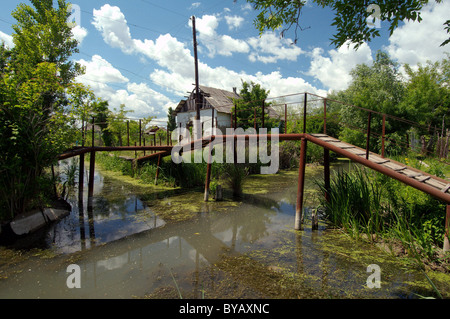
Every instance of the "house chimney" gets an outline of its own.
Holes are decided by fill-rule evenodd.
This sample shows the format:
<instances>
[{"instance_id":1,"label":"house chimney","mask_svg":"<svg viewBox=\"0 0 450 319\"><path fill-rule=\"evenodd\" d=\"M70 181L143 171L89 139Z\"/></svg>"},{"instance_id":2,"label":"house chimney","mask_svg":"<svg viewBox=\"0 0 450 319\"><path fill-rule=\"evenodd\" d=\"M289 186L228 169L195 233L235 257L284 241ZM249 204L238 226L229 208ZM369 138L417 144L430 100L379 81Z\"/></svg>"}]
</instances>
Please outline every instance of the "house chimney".
<instances>
[{"instance_id":1,"label":"house chimney","mask_svg":"<svg viewBox=\"0 0 450 319\"><path fill-rule=\"evenodd\" d=\"M236 87L233 87L233 93L237 94L236 89Z\"/></svg>"}]
</instances>

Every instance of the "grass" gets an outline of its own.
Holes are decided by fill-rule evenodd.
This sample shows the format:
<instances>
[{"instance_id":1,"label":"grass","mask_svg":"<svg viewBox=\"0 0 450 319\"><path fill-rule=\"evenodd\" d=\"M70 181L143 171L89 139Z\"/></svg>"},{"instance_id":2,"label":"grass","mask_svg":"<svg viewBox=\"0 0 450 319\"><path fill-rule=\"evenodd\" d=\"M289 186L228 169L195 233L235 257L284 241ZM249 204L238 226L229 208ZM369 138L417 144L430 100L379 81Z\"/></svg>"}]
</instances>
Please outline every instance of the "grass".
<instances>
[{"instance_id":1,"label":"grass","mask_svg":"<svg viewBox=\"0 0 450 319\"><path fill-rule=\"evenodd\" d=\"M358 239L363 237L373 242L384 242L393 251L394 246L400 245L402 250L415 260L421 267L438 264L448 266L450 256L443 255L442 246L444 233L445 205L432 197L422 192L383 175L358 166L354 166L348 171L339 171L332 176L330 186L330 201L321 200L321 205L327 220L331 225L342 228L352 237ZM325 188L322 181L316 181L321 192L325 194Z\"/></svg>"}]
</instances>

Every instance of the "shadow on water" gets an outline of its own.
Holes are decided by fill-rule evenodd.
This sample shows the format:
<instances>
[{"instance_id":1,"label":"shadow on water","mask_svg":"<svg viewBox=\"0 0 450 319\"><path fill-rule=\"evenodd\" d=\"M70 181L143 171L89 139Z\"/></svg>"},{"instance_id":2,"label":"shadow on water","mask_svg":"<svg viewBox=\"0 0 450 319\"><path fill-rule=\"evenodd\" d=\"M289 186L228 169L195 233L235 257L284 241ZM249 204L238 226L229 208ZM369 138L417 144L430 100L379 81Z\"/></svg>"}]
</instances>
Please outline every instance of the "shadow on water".
<instances>
[{"instance_id":1,"label":"shadow on water","mask_svg":"<svg viewBox=\"0 0 450 319\"><path fill-rule=\"evenodd\" d=\"M271 298L371 298L414 297L413 292L419 291L426 296L428 291L421 274L400 264L392 257L364 243L352 241L338 232L322 226L316 231L311 230L306 218L304 231L293 231L295 208L296 172L286 172L270 177L251 177L241 199L235 201L226 196L222 202L203 202L203 193L198 191L156 190L129 185L97 172L92 207L87 205L86 193L82 202L78 202L78 195L70 198L73 209L70 216L46 229L41 235L41 239L28 254L12 254L18 261L10 265L0 264L0 298L128 298L135 297L158 298ZM367 287L367 267L371 264L377 264L382 268L381 288L371 289ZM67 285L67 267L70 263L81 267L81 289L70 289Z\"/></svg>"}]
</instances>

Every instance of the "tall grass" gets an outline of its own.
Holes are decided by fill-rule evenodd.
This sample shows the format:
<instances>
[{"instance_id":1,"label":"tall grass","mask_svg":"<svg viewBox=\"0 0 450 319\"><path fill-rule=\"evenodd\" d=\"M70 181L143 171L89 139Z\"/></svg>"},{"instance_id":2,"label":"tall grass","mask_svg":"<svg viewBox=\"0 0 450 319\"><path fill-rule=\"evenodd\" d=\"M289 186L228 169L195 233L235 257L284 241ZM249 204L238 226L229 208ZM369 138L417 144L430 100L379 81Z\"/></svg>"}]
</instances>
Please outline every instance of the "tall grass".
<instances>
[{"instance_id":1,"label":"tall grass","mask_svg":"<svg viewBox=\"0 0 450 319\"><path fill-rule=\"evenodd\" d=\"M354 238L360 238L364 233L369 240L379 240L400 245L407 254L421 263L426 262L436 261L442 245L444 233L445 204L420 191L405 185L382 174L365 169L355 165L350 171L337 171L332 177L330 183L329 202L322 198L320 204L323 208L327 221L332 225L343 229ZM324 196L326 190L323 181L315 181Z\"/></svg>"},{"instance_id":2,"label":"tall grass","mask_svg":"<svg viewBox=\"0 0 450 319\"><path fill-rule=\"evenodd\" d=\"M356 167L351 172L342 171L337 171L331 179L330 184L329 201L321 200L321 205L323 206L326 219L334 226L342 227L354 237L359 237L361 233L376 234L382 231L382 222L381 217L384 212L384 208L381 204L381 186L377 183L368 183L368 172L362 168ZM326 191L324 183L316 182L324 195Z\"/></svg>"}]
</instances>

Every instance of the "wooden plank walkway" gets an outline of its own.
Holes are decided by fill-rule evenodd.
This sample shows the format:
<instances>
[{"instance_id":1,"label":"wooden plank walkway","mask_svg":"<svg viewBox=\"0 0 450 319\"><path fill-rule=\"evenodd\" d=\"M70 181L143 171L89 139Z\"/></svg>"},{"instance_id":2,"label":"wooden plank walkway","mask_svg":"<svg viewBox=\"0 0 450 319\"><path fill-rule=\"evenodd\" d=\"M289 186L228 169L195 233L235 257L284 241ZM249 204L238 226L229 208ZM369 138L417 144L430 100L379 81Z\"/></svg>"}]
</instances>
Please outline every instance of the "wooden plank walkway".
<instances>
[{"instance_id":1,"label":"wooden plank walkway","mask_svg":"<svg viewBox=\"0 0 450 319\"><path fill-rule=\"evenodd\" d=\"M371 168L397 179L411 186L415 187L448 203L450 203L450 181L440 178L403 164L387 158L384 158L377 154L369 153L368 159L366 159L366 150L350 144L343 142L336 138L323 134L306 134L306 138L312 142L320 145Z\"/></svg>"}]
</instances>

